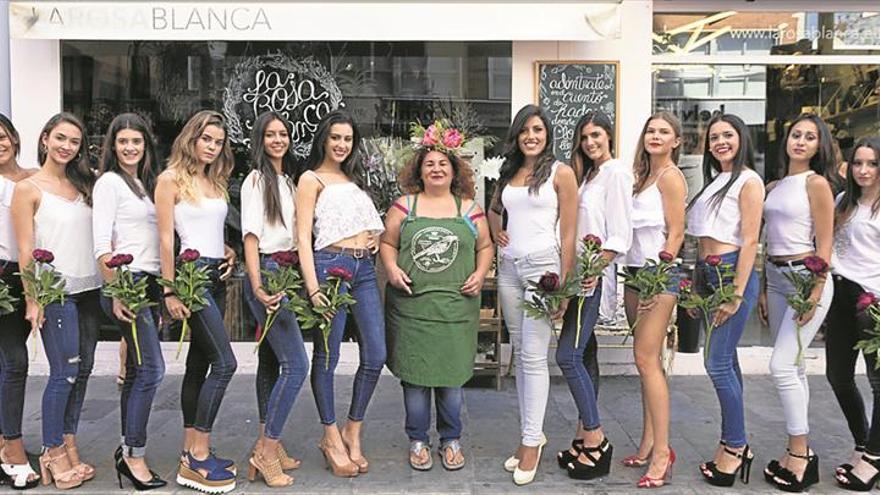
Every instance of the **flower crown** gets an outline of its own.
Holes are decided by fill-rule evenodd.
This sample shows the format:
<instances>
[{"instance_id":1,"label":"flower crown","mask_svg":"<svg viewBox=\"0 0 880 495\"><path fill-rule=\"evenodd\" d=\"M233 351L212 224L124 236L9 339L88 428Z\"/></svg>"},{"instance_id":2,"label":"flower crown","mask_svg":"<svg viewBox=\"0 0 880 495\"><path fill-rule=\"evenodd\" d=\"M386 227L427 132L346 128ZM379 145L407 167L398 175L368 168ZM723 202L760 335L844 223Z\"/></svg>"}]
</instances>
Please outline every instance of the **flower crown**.
<instances>
[{"instance_id":1,"label":"flower crown","mask_svg":"<svg viewBox=\"0 0 880 495\"><path fill-rule=\"evenodd\" d=\"M445 153L459 154L466 140L465 134L445 119L436 120L426 128L419 123L415 122L410 125L410 141L415 150L419 150L429 148Z\"/></svg>"}]
</instances>

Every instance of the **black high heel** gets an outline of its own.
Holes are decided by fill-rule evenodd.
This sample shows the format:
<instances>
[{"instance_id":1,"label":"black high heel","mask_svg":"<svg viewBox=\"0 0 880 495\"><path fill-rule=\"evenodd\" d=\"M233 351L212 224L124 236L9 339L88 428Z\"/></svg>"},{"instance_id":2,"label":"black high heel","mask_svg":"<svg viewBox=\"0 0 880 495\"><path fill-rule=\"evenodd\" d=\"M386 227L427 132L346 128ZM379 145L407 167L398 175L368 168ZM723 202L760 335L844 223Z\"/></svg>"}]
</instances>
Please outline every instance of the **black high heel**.
<instances>
[{"instance_id":1,"label":"black high heel","mask_svg":"<svg viewBox=\"0 0 880 495\"><path fill-rule=\"evenodd\" d=\"M837 474L836 480L839 486L845 489L853 491L861 491L866 492L872 490L874 486L880 478L880 458L872 459L866 455L862 455L861 460L868 463L878 471L867 481L863 481L853 474L851 470L841 474ZM845 478L846 482L840 480Z\"/></svg>"},{"instance_id":2,"label":"black high heel","mask_svg":"<svg viewBox=\"0 0 880 495\"><path fill-rule=\"evenodd\" d=\"M599 445L595 447L585 447L582 445L577 447L579 454L583 454L593 463L592 465L581 463L578 458L567 464L567 471L570 478L582 480L588 480L607 475L610 471L611 462L613 451L613 447L605 436ZM594 452L598 452L598 455L593 455Z\"/></svg>"},{"instance_id":3,"label":"black high heel","mask_svg":"<svg viewBox=\"0 0 880 495\"><path fill-rule=\"evenodd\" d=\"M573 462L579 455L574 455L568 450L563 450L558 452L557 457L557 461L560 468L566 469L569 463ZM580 446L582 446L584 442L583 439L577 438L571 441L571 448L577 452Z\"/></svg>"},{"instance_id":4,"label":"black high heel","mask_svg":"<svg viewBox=\"0 0 880 495\"><path fill-rule=\"evenodd\" d=\"M787 455L791 457L803 459L808 461L800 481L797 477L794 472L786 468L779 467L776 474L773 479L772 483L781 490L788 492L802 492L808 487L819 482L819 469L818 456L808 449L806 455L795 454L789 450Z\"/></svg>"},{"instance_id":5,"label":"black high heel","mask_svg":"<svg viewBox=\"0 0 880 495\"><path fill-rule=\"evenodd\" d=\"M120 457L115 464L119 486L122 490L122 476L124 476L132 483L136 490L143 491L161 488L167 485L166 481L161 479L156 473L151 470L150 471L152 478L146 482L142 481L135 477L130 468L122 457Z\"/></svg>"},{"instance_id":6,"label":"black high heel","mask_svg":"<svg viewBox=\"0 0 880 495\"><path fill-rule=\"evenodd\" d=\"M774 478L781 467L779 461L776 459L772 459L767 465L763 471L764 477L766 482L773 484L774 482L773 478ZM786 446L786 455L790 455L790 449Z\"/></svg>"},{"instance_id":7,"label":"black high heel","mask_svg":"<svg viewBox=\"0 0 880 495\"><path fill-rule=\"evenodd\" d=\"M725 447L723 452L740 459L740 463L732 474L720 471L714 461L705 463L705 469L700 472L706 481L714 486L725 487L733 486L738 470L742 481L745 485L749 483L751 465L754 457L747 444L741 452L737 452Z\"/></svg>"}]
</instances>

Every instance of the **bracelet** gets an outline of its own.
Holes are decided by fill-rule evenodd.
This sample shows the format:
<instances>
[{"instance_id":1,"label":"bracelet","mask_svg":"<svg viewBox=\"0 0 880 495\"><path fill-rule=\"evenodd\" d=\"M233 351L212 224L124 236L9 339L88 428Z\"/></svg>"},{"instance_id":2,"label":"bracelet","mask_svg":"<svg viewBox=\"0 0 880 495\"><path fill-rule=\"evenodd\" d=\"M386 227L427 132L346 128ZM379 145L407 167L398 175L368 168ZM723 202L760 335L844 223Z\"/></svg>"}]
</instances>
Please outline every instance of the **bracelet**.
<instances>
[{"instance_id":1,"label":"bracelet","mask_svg":"<svg viewBox=\"0 0 880 495\"><path fill-rule=\"evenodd\" d=\"M176 293L172 291L173 292L167 292L163 293L163 298L176 297Z\"/></svg>"},{"instance_id":2,"label":"bracelet","mask_svg":"<svg viewBox=\"0 0 880 495\"><path fill-rule=\"evenodd\" d=\"M320 289L316 289L316 290L308 295L309 299L310 299L316 295L320 293Z\"/></svg>"}]
</instances>

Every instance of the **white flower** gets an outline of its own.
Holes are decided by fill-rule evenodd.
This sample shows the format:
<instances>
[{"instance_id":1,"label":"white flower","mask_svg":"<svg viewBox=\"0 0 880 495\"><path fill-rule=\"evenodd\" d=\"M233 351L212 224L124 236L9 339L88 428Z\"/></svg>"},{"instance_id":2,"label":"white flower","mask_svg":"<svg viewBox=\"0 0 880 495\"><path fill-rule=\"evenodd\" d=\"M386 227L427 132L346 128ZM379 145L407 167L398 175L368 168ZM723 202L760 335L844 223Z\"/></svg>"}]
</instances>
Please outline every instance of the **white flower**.
<instances>
[{"instance_id":1,"label":"white flower","mask_svg":"<svg viewBox=\"0 0 880 495\"><path fill-rule=\"evenodd\" d=\"M486 179L496 180L500 178L500 169L504 162L504 158L500 156L496 156L490 158L484 159L480 165L479 170L480 176Z\"/></svg>"}]
</instances>

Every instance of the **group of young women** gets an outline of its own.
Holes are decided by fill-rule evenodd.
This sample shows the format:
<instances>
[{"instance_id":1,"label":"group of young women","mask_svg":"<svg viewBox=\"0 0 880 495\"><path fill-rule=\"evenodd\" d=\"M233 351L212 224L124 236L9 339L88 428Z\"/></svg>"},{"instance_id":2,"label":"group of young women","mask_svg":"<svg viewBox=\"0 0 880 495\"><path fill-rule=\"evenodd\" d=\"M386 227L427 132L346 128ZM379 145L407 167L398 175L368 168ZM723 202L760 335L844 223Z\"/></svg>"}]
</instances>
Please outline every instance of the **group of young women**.
<instances>
[{"instance_id":1,"label":"group of young women","mask_svg":"<svg viewBox=\"0 0 880 495\"><path fill-rule=\"evenodd\" d=\"M735 349L753 306L777 336L770 368L785 411L788 439L784 456L767 464L764 477L783 491L799 491L818 481L818 458L808 445L808 383L798 353L798 335L805 346L827 320L828 376L856 442L852 459L836 468L837 482L846 489L867 490L880 478L880 406L869 424L853 376L858 352L852 349L871 323L855 313L856 300L866 291L880 294L880 270L870 257L880 249L880 141L868 138L856 144L841 193L834 199L836 165L826 124L806 113L791 123L779 156L783 178L766 186L755 171L749 129L736 115L717 115L707 127L703 167L706 184L688 204L686 181L677 166L682 140L680 122L666 111L650 116L642 129L632 167L612 156L614 132L610 120L600 112L584 115L576 125L570 164L555 160L550 122L544 110L530 104L516 113L504 144L504 162L487 217L474 199L474 173L455 147L421 143L398 177L403 196L393 203L383 220L358 180L358 127L345 112L333 111L320 122L309 157L298 165L290 154L291 124L280 114L268 112L255 119L251 144L251 170L241 186L241 219L248 304L259 325L278 312L259 354L256 384L260 429L248 466L249 480L259 472L270 487L290 486L300 461L289 456L281 442L284 425L308 373L324 434L318 446L334 476L353 477L370 471L360 440L367 407L385 363L402 382L411 467L423 471L433 467L429 433L432 394L436 403L440 463L447 470L461 469L467 461L461 445L462 386L471 377L482 287L498 248L497 293L513 346L520 421L520 446L503 464L518 485L533 482L547 439L542 430L549 391L548 349L554 332L550 320L530 317L520 307L544 272L557 272L563 280L577 273L578 240L591 233L603 239L601 257L630 271L651 270L663 250L677 257L686 232L698 239L697 291L733 282L737 297L711 315L715 327L705 365L721 405L721 438L714 457L699 468L712 485L731 486L739 473L747 483L753 456L745 432L742 378ZM0 263L3 280L24 303L0 318L0 457L3 476L18 489L53 482L60 489L77 487L95 476L95 469L78 456L75 436L98 337L97 306L118 322L129 353L120 404L121 442L115 453L116 471L141 491L166 485L145 462L146 430L153 398L165 372L157 328L161 310L175 320L189 319L192 331L180 396L184 432L177 483L215 494L235 488L236 465L211 449L211 430L237 363L223 321L226 282L237 260L224 236L233 159L222 114L205 110L193 115L175 140L165 168L160 165L148 124L136 113L118 115L109 126L98 171L90 169L83 123L65 112L50 118L39 137L39 168L23 168L16 162L21 140L10 120L0 115ZM570 448L557 453L557 463L574 479L591 479L609 474L613 448L603 432L597 405L598 370L595 334L603 283L594 278L581 281L583 305L565 302L554 317L563 319L555 354L580 415ZM676 456L669 444L669 391L659 357L683 273L675 270L664 293L646 300L628 285L625 295L627 316L634 325L634 357L642 382L643 430L638 450L620 463L646 469L637 486L653 489L669 481ZM345 425L338 428L334 400L334 374L345 329L345 311L332 315L326 349L320 329L313 329L314 348L310 366L297 319L266 286L266 275L283 267L275 253L297 251L305 296L315 308L329 304L325 281L334 274L350 279L341 289L352 293L360 361ZM51 372L42 399L42 452L39 476L28 463L21 437L28 334L39 330ZM54 269L65 281L65 300L42 307L26 296L17 272L27 267L36 248L54 253ZM175 278L175 243L180 251L195 249L210 278L203 308L192 312L171 288L156 281ZM149 299L158 305L133 313L121 301L101 295L100 287L115 275L105 262L118 253L132 254L131 270L137 280L146 279ZM797 316L784 298L794 290L786 273L805 270L804 259L815 254L832 265L833 282L820 279L810 296L815 309ZM763 283L754 271L763 217L768 239ZM384 309L376 276L377 252L388 280ZM704 260L711 254L732 267L727 281ZM880 373L866 355L876 407L880 396Z\"/></svg>"}]
</instances>

